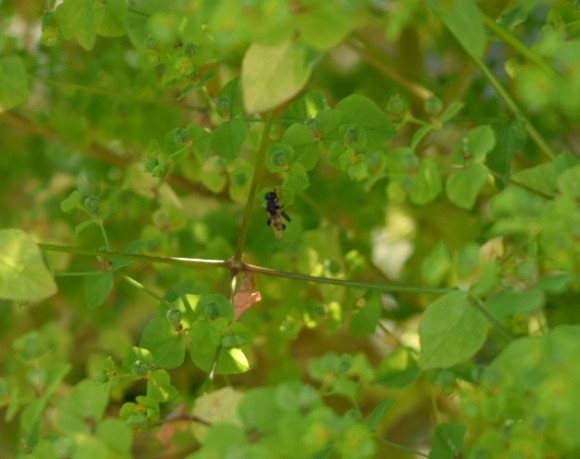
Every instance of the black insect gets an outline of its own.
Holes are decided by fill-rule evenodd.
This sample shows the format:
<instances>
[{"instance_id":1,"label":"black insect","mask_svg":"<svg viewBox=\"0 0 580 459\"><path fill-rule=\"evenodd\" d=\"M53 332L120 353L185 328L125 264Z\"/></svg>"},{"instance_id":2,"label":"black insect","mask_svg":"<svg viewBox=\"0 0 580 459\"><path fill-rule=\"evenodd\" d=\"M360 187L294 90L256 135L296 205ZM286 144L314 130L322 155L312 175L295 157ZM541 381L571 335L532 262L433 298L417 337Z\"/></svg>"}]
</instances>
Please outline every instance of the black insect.
<instances>
[{"instance_id":1,"label":"black insect","mask_svg":"<svg viewBox=\"0 0 580 459\"><path fill-rule=\"evenodd\" d=\"M277 239L281 239L286 226L283 222L282 218L289 222L291 221L290 217L284 212L284 206L279 205L279 195L277 191L272 191L265 194L267 218L267 224L272 227L274 234Z\"/></svg>"}]
</instances>

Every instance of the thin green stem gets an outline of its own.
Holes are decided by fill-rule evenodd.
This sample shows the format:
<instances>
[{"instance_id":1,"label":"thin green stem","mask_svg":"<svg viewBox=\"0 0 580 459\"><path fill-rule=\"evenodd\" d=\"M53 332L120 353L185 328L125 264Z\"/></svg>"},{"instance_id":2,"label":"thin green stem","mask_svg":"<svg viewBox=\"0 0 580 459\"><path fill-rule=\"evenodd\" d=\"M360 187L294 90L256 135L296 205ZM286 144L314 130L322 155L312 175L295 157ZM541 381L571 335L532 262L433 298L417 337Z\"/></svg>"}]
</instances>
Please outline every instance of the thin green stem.
<instances>
[{"instance_id":1,"label":"thin green stem","mask_svg":"<svg viewBox=\"0 0 580 459\"><path fill-rule=\"evenodd\" d=\"M251 215L254 208L258 184L261 177L261 174L269 141L269 136L273 120L272 112L270 112L267 117L262 134L260 145L256 157L252 181L244 214L233 258L233 262L236 264L240 262L242 255Z\"/></svg>"},{"instance_id":2,"label":"thin green stem","mask_svg":"<svg viewBox=\"0 0 580 459\"><path fill-rule=\"evenodd\" d=\"M229 260L206 259L194 258L168 257L163 257L147 255L126 253L110 251L105 251L94 249L86 249L74 247L63 246L52 244L38 243L40 250L68 253L79 255L99 257L114 259L125 259L137 261L141 261L151 263L159 263L181 265L189 266L196 265L213 265L222 268L230 269L231 263Z\"/></svg>"},{"instance_id":3,"label":"thin green stem","mask_svg":"<svg viewBox=\"0 0 580 459\"><path fill-rule=\"evenodd\" d=\"M43 250L114 259L125 259L153 263L161 263L187 266L202 265L210 265L229 270L246 271L274 277L279 277L324 284L328 284L349 287L372 289L390 292L404 292L434 294L445 294L455 289L444 288L429 288L425 287L370 283L306 275L282 271L229 260L200 259L196 258L164 257L95 250L40 243L39 248Z\"/></svg>"},{"instance_id":4,"label":"thin green stem","mask_svg":"<svg viewBox=\"0 0 580 459\"><path fill-rule=\"evenodd\" d=\"M129 276L121 273L117 273L121 278L131 285L143 291L154 298L163 303L169 307L172 307L171 303L142 284Z\"/></svg>"},{"instance_id":5,"label":"thin green stem","mask_svg":"<svg viewBox=\"0 0 580 459\"><path fill-rule=\"evenodd\" d=\"M392 81L419 99L424 101L429 99L434 95L432 91L414 82L410 81L404 76L395 71L392 66L385 62L385 55L371 46L369 42L358 34L354 39L349 39L346 44L358 52L362 59L375 68Z\"/></svg>"},{"instance_id":6,"label":"thin green stem","mask_svg":"<svg viewBox=\"0 0 580 459\"><path fill-rule=\"evenodd\" d=\"M106 250L108 251L110 248L109 242L104 226L104 222L101 220L98 225L99 227L105 243Z\"/></svg>"},{"instance_id":7,"label":"thin green stem","mask_svg":"<svg viewBox=\"0 0 580 459\"><path fill-rule=\"evenodd\" d=\"M104 270L100 270L98 271L76 272L66 272L54 273L54 277L80 277L98 275L103 274Z\"/></svg>"},{"instance_id":8,"label":"thin green stem","mask_svg":"<svg viewBox=\"0 0 580 459\"><path fill-rule=\"evenodd\" d=\"M305 281L325 284L338 285L346 287L367 288L390 292L408 292L417 293L440 294L444 294L454 290L443 288L432 288L413 286L390 285L346 280L306 275L275 270L243 263L240 267L240 270L252 272L275 277L281 277Z\"/></svg>"},{"instance_id":9,"label":"thin green stem","mask_svg":"<svg viewBox=\"0 0 580 459\"><path fill-rule=\"evenodd\" d=\"M533 63L552 77L560 77L556 70L549 65L536 54L531 51L526 45L519 40L510 32L488 16L483 13L481 13L484 25L499 37L504 42L530 62Z\"/></svg>"},{"instance_id":10,"label":"thin green stem","mask_svg":"<svg viewBox=\"0 0 580 459\"><path fill-rule=\"evenodd\" d=\"M481 59L471 56L474 61L486 79L495 90L498 95L504 102L510 110L511 112L520 116L526 120L526 129L529 135L544 154L551 160L555 159L555 154L548 145L541 135L535 128L523 113L516 103Z\"/></svg>"},{"instance_id":11,"label":"thin green stem","mask_svg":"<svg viewBox=\"0 0 580 459\"><path fill-rule=\"evenodd\" d=\"M473 301L472 303L486 318L496 329L507 341L511 341L514 338L509 331L502 326L489 312L485 307L483 303L479 298L474 295L470 295L470 297Z\"/></svg>"}]
</instances>

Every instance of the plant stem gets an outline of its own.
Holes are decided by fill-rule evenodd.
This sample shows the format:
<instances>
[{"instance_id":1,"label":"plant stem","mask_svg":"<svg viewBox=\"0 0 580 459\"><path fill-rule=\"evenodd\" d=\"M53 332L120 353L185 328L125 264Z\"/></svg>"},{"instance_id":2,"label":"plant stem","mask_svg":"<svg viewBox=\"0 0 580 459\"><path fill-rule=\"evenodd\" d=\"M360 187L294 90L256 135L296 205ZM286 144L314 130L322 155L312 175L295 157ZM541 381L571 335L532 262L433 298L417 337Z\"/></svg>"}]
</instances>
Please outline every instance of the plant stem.
<instances>
[{"instance_id":1,"label":"plant stem","mask_svg":"<svg viewBox=\"0 0 580 459\"><path fill-rule=\"evenodd\" d=\"M528 47L519 40L511 33L488 16L482 12L481 15L484 25L499 37L503 42L507 44L517 52L544 71L552 77L560 77L556 70L549 65L536 54L531 51Z\"/></svg>"},{"instance_id":2,"label":"plant stem","mask_svg":"<svg viewBox=\"0 0 580 459\"><path fill-rule=\"evenodd\" d=\"M233 259L234 264L240 264L251 215L254 208L257 189L265 159L266 152L269 142L269 136L273 120L272 112L270 112L267 117L262 134L261 140L255 161L255 166L253 174L252 181L242 222Z\"/></svg>"},{"instance_id":3,"label":"plant stem","mask_svg":"<svg viewBox=\"0 0 580 459\"><path fill-rule=\"evenodd\" d=\"M63 246L52 244L38 243L39 248L42 250L69 253L87 256L101 257L115 259L125 259L153 263L178 264L189 266L197 264L205 264L216 265L223 268L229 268L231 263L227 260L189 258L173 257L164 257L108 251L104 251L93 249L86 249L74 247Z\"/></svg>"},{"instance_id":4,"label":"plant stem","mask_svg":"<svg viewBox=\"0 0 580 459\"><path fill-rule=\"evenodd\" d=\"M349 39L347 43L349 47L355 50L360 54L361 58L392 81L419 99L424 101L429 99L433 96L433 92L422 86L409 80L397 72L385 62L385 56L379 51L375 49L361 36L356 36L356 39Z\"/></svg>"},{"instance_id":5,"label":"plant stem","mask_svg":"<svg viewBox=\"0 0 580 459\"><path fill-rule=\"evenodd\" d=\"M513 114L521 116L526 122L526 130L534 142L547 157L552 160L555 159L555 154L548 145L540 134L535 128L524 114L517 104L493 74L488 67L484 64L482 60L474 56L471 56L485 78L495 90L498 95L504 102Z\"/></svg>"},{"instance_id":6,"label":"plant stem","mask_svg":"<svg viewBox=\"0 0 580 459\"><path fill-rule=\"evenodd\" d=\"M413 286L391 285L362 282L306 275L275 270L243 263L239 270L243 270L275 277L282 277L318 283L336 285L347 287L366 288L392 292L410 292L417 293L444 294L454 290L443 288L433 288Z\"/></svg>"},{"instance_id":7,"label":"plant stem","mask_svg":"<svg viewBox=\"0 0 580 459\"><path fill-rule=\"evenodd\" d=\"M481 300L474 295L470 295L470 297L473 301L473 304L486 318L496 329L508 342L514 339L510 332L501 325L489 312L485 307Z\"/></svg>"},{"instance_id":8,"label":"plant stem","mask_svg":"<svg viewBox=\"0 0 580 459\"><path fill-rule=\"evenodd\" d=\"M306 275L297 273L286 272L239 262L231 260L223 260L173 257L163 257L115 252L105 252L100 250L75 248L50 244L38 243L40 250L62 252L90 256L117 259L126 259L154 263L160 263L189 266L196 265L211 265L233 271L248 271L269 276L293 279L316 283L336 285L346 287L364 288L390 292L405 292L435 294L445 294L455 289L445 288L435 288L362 282Z\"/></svg>"},{"instance_id":9,"label":"plant stem","mask_svg":"<svg viewBox=\"0 0 580 459\"><path fill-rule=\"evenodd\" d=\"M171 303L148 288L139 282L127 275L120 273L115 273L118 275L128 283L133 286L143 291L159 301L171 307Z\"/></svg>"}]
</instances>

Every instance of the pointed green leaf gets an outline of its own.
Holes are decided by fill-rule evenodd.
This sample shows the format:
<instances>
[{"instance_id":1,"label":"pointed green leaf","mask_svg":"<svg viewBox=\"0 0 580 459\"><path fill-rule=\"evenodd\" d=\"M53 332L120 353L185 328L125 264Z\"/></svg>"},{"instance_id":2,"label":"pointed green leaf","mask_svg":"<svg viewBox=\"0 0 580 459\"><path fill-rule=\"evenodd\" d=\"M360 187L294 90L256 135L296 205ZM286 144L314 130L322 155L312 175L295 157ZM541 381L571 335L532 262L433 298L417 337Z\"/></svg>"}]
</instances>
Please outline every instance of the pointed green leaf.
<instances>
[{"instance_id":1,"label":"pointed green leaf","mask_svg":"<svg viewBox=\"0 0 580 459\"><path fill-rule=\"evenodd\" d=\"M225 159L230 160L234 159L239 155L241 147L247 136L247 128L246 124L243 120L236 118L224 122L217 127L211 134L211 139L210 144L211 148L215 154Z\"/></svg>"},{"instance_id":2,"label":"pointed green leaf","mask_svg":"<svg viewBox=\"0 0 580 459\"><path fill-rule=\"evenodd\" d=\"M462 102L456 102L458 101L451 103L443 112L440 116L442 122L448 121L454 117L463 108L465 104Z\"/></svg>"},{"instance_id":3,"label":"pointed green leaf","mask_svg":"<svg viewBox=\"0 0 580 459\"><path fill-rule=\"evenodd\" d=\"M290 166L287 178L285 182L285 186L297 192L303 191L309 187L310 183L309 177L304 167L301 163L295 163Z\"/></svg>"},{"instance_id":4,"label":"pointed green leaf","mask_svg":"<svg viewBox=\"0 0 580 459\"><path fill-rule=\"evenodd\" d=\"M469 131L465 138L465 148L469 154L470 154L474 161L478 161L484 158L493 148L495 144L495 135L491 126L484 125L486 126L479 126Z\"/></svg>"},{"instance_id":5,"label":"pointed green leaf","mask_svg":"<svg viewBox=\"0 0 580 459\"><path fill-rule=\"evenodd\" d=\"M468 53L475 58L479 58L483 54L485 43L485 33L480 11L473 0L425 0L428 5L433 9L443 22L447 28L455 37Z\"/></svg>"},{"instance_id":6,"label":"pointed green leaf","mask_svg":"<svg viewBox=\"0 0 580 459\"><path fill-rule=\"evenodd\" d=\"M268 170L273 173L287 171L295 156L295 152L293 147L284 143L274 142L270 144L266 153L266 166Z\"/></svg>"},{"instance_id":7,"label":"pointed green leaf","mask_svg":"<svg viewBox=\"0 0 580 459\"><path fill-rule=\"evenodd\" d=\"M96 38L96 25L95 13L93 8L94 0L64 0L63 6L65 17L68 23L68 26L79 43L85 50L89 50L93 48Z\"/></svg>"},{"instance_id":8,"label":"pointed green leaf","mask_svg":"<svg viewBox=\"0 0 580 459\"><path fill-rule=\"evenodd\" d=\"M160 368L170 369L179 367L183 362L185 358L185 344L183 335L175 330L175 328L166 318L153 318L147 325L143 332L140 343L140 347L150 350L153 357L153 361L154 365Z\"/></svg>"},{"instance_id":9,"label":"pointed green leaf","mask_svg":"<svg viewBox=\"0 0 580 459\"><path fill-rule=\"evenodd\" d=\"M70 195L61 202L60 207L63 212L69 213L77 209L83 209L83 198L82 193L78 190L74 190Z\"/></svg>"},{"instance_id":10,"label":"pointed green leaf","mask_svg":"<svg viewBox=\"0 0 580 459\"><path fill-rule=\"evenodd\" d=\"M436 427L432 442L431 450L428 457L430 459L451 459L463 457L464 447L464 437L466 432L466 428L463 424L447 423L441 423Z\"/></svg>"},{"instance_id":11,"label":"pointed green leaf","mask_svg":"<svg viewBox=\"0 0 580 459\"><path fill-rule=\"evenodd\" d=\"M364 132L368 148L378 147L396 135L396 130L384 111L379 108L373 101L366 97L356 94L347 97L339 102L334 109L341 112L344 118L344 124L347 123L351 124Z\"/></svg>"},{"instance_id":12,"label":"pointed green leaf","mask_svg":"<svg viewBox=\"0 0 580 459\"><path fill-rule=\"evenodd\" d=\"M103 272L95 275L87 276L84 281L85 301L88 308L92 310L101 305L107 298L113 286L113 275L111 271L103 271Z\"/></svg>"},{"instance_id":13,"label":"pointed green leaf","mask_svg":"<svg viewBox=\"0 0 580 459\"><path fill-rule=\"evenodd\" d=\"M30 90L27 73L22 59L17 56L11 56L0 59L0 112L14 108L25 103L28 99Z\"/></svg>"},{"instance_id":14,"label":"pointed green leaf","mask_svg":"<svg viewBox=\"0 0 580 459\"><path fill-rule=\"evenodd\" d=\"M498 293L489 299L486 304L488 310L497 318L501 320L514 315L521 315L530 314L541 310L545 302L545 295L540 289L535 289L520 292L512 289L507 289Z\"/></svg>"},{"instance_id":15,"label":"pointed green leaf","mask_svg":"<svg viewBox=\"0 0 580 459\"><path fill-rule=\"evenodd\" d=\"M411 202L417 205L424 205L436 198L442 189L442 183L439 171L436 164L433 160L429 158L421 161L414 185L409 194Z\"/></svg>"},{"instance_id":16,"label":"pointed green leaf","mask_svg":"<svg viewBox=\"0 0 580 459\"><path fill-rule=\"evenodd\" d=\"M89 433L92 427L92 423L101 419L108 403L108 390L106 385L98 384L91 380L84 379L71 390L62 402L59 403L56 418L56 422L60 429L68 433Z\"/></svg>"},{"instance_id":17,"label":"pointed green leaf","mask_svg":"<svg viewBox=\"0 0 580 459\"><path fill-rule=\"evenodd\" d=\"M294 97L305 85L310 77L313 64L317 55L305 46L290 39L275 45L265 45L254 43L247 50L242 63L241 78L245 110L250 113L262 112L278 106Z\"/></svg>"},{"instance_id":18,"label":"pointed green leaf","mask_svg":"<svg viewBox=\"0 0 580 459\"><path fill-rule=\"evenodd\" d=\"M446 181L446 189L447 195L451 202L465 209L471 209L475 203L478 195L485 183L487 176L487 169L482 165L478 163L471 163L468 167L458 170L453 171Z\"/></svg>"},{"instance_id":19,"label":"pointed green leaf","mask_svg":"<svg viewBox=\"0 0 580 459\"><path fill-rule=\"evenodd\" d=\"M572 199L576 199L580 198L580 165L573 167L566 170L559 176L557 180L557 184L558 188L564 196L567 196Z\"/></svg>"},{"instance_id":20,"label":"pointed green leaf","mask_svg":"<svg viewBox=\"0 0 580 459\"><path fill-rule=\"evenodd\" d=\"M380 318L382 307L378 300L372 299L367 304L356 312L351 320L349 328L351 333L355 335L366 335L374 333Z\"/></svg>"},{"instance_id":21,"label":"pointed green leaf","mask_svg":"<svg viewBox=\"0 0 580 459\"><path fill-rule=\"evenodd\" d=\"M527 138L525 121L520 118L517 118L510 123L498 123L493 125L496 142L493 149L486 155L486 164L490 170L495 172L500 175L503 179L496 178L496 184L502 179L500 187L505 186L510 172L513 155L522 149L525 144Z\"/></svg>"},{"instance_id":22,"label":"pointed green leaf","mask_svg":"<svg viewBox=\"0 0 580 459\"><path fill-rule=\"evenodd\" d=\"M104 420L97 425L95 435L108 445L107 446L115 452L126 456L129 455L133 436L133 432L126 422L124 422L118 419L111 419L109 418Z\"/></svg>"},{"instance_id":23,"label":"pointed green leaf","mask_svg":"<svg viewBox=\"0 0 580 459\"><path fill-rule=\"evenodd\" d=\"M308 172L316 166L320 155L318 143L314 141L312 132L305 124L294 123L285 132L282 141L286 144L292 146L296 154L296 160L300 162Z\"/></svg>"},{"instance_id":24,"label":"pointed green leaf","mask_svg":"<svg viewBox=\"0 0 580 459\"><path fill-rule=\"evenodd\" d=\"M388 398L381 401L373 410L370 414L367 420L367 426L370 431L374 431L377 429L385 414L395 403L395 398Z\"/></svg>"},{"instance_id":25,"label":"pointed green leaf","mask_svg":"<svg viewBox=\"0 0 580 459\"><path fill-rule=\"evenodd\" d=\"M324 50L337 46L351 30L355 23L355 17L345 14L337 5L330 3L319 2L307 8L304 8L304 12L296 17L296 26L299 31L301 41L317 49Z\"/></svg>"},{"instance_id":26,"label":"pointed green leaf","mask_svg":"<svg viewBox=\"0 0 580 459\"><path fill-rule=\"evenodd\" d=\"M385 357L378 367L376 373L375 382L383 385L388 388L395 389L400 389L413 384L420 375L420 371L416 360L409 350L404 348L400 347Z\"/></svg>"},{"instance_id":27,"label":"pointed green leaf","mask_svg":"<svg viewBox=\"0 0 580 459\"><path fill-rule=\"evenodd\" d=\"M459 291L452 291L437 300L430 305L423 315L419 329L419 334L421 346L421 352L419 366L424 370L435 368L447 368L471 358L482 346L487 336L487 322L484 316L470 302L468 293Z\"/></svg>"},{"instance_id":28,"label":"pointed green leaf","mask_svg":"<svg viewBox=\"0 0 580 459\"><path fill-rule=\"evenodd\" d=\"M0 298L18 301L38 301L51 296L58 290L51 274L44 264L38 247L29 235L18 229L0 230L0 244L2 248L0 255Z\"/></svg>"},{"instance_id":29,"label":"pointed green leaf","mask_svg":"<svg viewBox=\"0 0 580 459\"><path fill-rule=\"evenodd\" d=\"M174 398L178 394L178 390L171 385L171 379L169 373L163 369L159 369L151 372L150 376L147 380L147 398L156 402L166 402Z\"/></svg>"}]
</instances>

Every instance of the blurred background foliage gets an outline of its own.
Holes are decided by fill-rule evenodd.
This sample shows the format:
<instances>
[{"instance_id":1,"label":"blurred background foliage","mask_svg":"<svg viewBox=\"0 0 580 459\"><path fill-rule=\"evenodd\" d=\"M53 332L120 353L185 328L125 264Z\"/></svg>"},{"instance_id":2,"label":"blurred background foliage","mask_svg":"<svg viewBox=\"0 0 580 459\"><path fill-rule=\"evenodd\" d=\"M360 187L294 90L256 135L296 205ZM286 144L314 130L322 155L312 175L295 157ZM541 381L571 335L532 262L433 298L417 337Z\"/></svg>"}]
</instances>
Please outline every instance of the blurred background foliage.
<instances>
[{"instance_id":1,"label":"blurred background foliage","mask_svg":"<svg viewBox=\"0 0 580 459\"><path fill-rule=\"evenodd\" d=\"M118 267L113 283L106 260L49 251L44 255L58 282L59 294L37 304L1 303L0 457L30 452L36 457L82 457L79 447L95 447L99 457L198 457L225 457L223 437L252 457L268 457L269 445L243 437L252 429L266 439L269 422L300 444L298 453L280 439L279 457L316 457L329 441L335 446L328 457L457 457L467 428L465 457L574 457L580 446L569 426L578 424L578 395L572 392L577 374L568 366L577 346L580 210L580 136L580 7L578 1L522 1L516 2L336 0L328 1L69 0L37 2L0 1L0 172L0 227L25 229L37 242L144 254L224 260L236 253L241 226L248 224L242 260L258 266L307 275L405 287L395 293L256 274L250 285L262 298L244 313L230 335L243 347L250 370L209 379L201 357L191 351L193 363L136 368L135 363L156 360L133 347L153 349L160 329L170 303L184 314L210 293L230 297L230 272L207 264L189 266L135 261ZM472 293L494 323L474 355L448 368L419 366L419 323L426 307L440 297L428 289L457 289ZM239 425L208 434L204 446L177 422L175 432L158 425L201 396L228 384L251 394L239 409ZM263 194L278 187L291 220L281 241L266 224ZM258 154L269 117L273 120L262 159ZM300 431L300 415L287 407L303 404L307 427ZM75 413L75 402L91 398L83 413ZM86 416L99 420L98 428L84 429ZM552 407L544 397L561 397L566 403ZM271 412L253 412L260 403L274 407ZM225 305L215 315L232 320ZM533 345L535 335L550 337ZM100 378L105 386L88 386Z\"/></svg>"}]
</instances>

